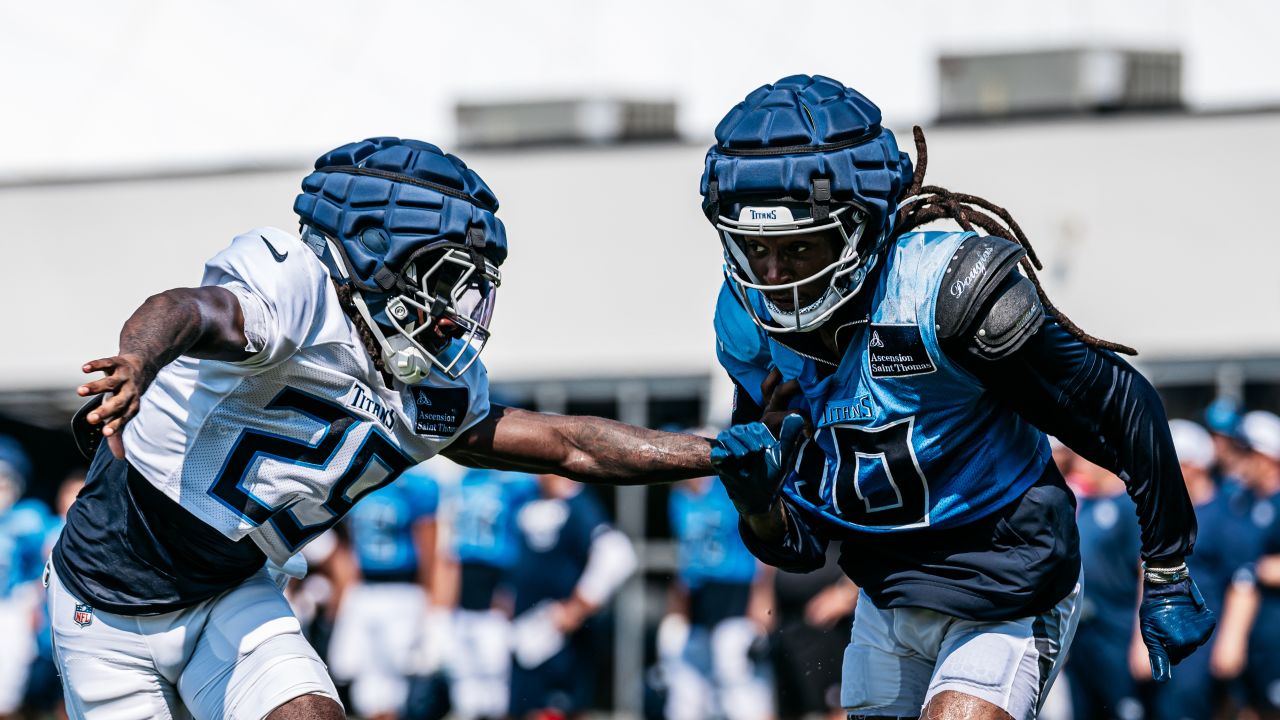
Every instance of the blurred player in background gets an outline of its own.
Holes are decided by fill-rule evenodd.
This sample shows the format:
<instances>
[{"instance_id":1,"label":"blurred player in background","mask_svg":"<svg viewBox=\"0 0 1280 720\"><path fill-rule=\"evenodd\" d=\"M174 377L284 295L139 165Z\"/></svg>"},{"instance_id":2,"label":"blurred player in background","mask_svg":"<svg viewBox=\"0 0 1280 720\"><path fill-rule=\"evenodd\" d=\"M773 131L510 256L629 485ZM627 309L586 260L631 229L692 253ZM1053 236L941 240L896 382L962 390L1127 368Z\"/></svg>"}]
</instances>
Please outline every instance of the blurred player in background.
<instances>
[{"instance_id":1,"label":"blurred player in background","mask_svg":"<svg viewBox=\"0 0 1280 720\"><path fill-rule=\"evenodd\" d=\"M0 717L7 717L18 711L22 703L28 681L29 667L36 655L36 643L33 633L39 597L37 581L43 564L45 534L50 521L48 509L38 500L21 498L31 478L31 462L22 447L12 438L0 435L0 643Z\"/></svg>"},{"instance_id":2,"label":"blurred player in background","mask_svg":"<svg viewBox=\"0 0 1280 720\"><path fill-rule=\"evenodd\" d=\"M838 566L838 552L831 549L825 566L813 572L800 574L776 570L774 584L774 633L769 637L778 713L783 720L791 720L813 715L825 715L834 720L845 720L840 700L841 661L857 603L858 590Z\"/></svg>"},{"instance_id":3,"label":"blurred player in background","mask_svg":"<svg viewBox=\"0 0 1280 720\"><path fill-rule=\"evenodd\" d=\"M1205 426L1210 434L1214 448L1214 464L1210 472L1216 484L1220 486L1230 498L1243 490L1241 475L1244 463L1248 455L1248 450L1242 443L1240 427L1242 417L1238 402L1225 398L1217 398L1207 407L1204 413Z\"/></svg>"},{"instance_id":4,"label":"blurred player in background","mask_svg":"<svg viewBox=\"0 0 1280 720\"><path fill-rule=\"evenodd\" d=\"M1149 383L1110 350L1127 348L1089 337L1049 303L1036 282L1026 238L1007 212L982 199L924 184L924 135L918 135L916 172L869 99L827 77L792 76L757 89L724 117L707 156L701 186L704 212L721 237L727 278L716 310L719 355L738 386L736 421L756 416L779 428L776 438L763 423L742 424L722 433L712 459L743 519L742 538L759 558L778 567L805 572L823 566L830 541L842 543L841 565L862 592L844 664L843 703L852 716L1033 718L1071 640L1080 608L1080 561L1073 497L1051 460L1045 431L1123 478L1139 512L1145 565L1141 628L1157 680L1208 638L1214 623L1183 562L1195 542L1195 516L1178 468L1160 400ZM967 232L912 232L937 219L953 219ZM772 389L752 383L772 368L780 381Z\"/></svg>"},{"instance_id":5,"label":"blurred player in background","mask_svg":"<svg viewBox=\"0 0 1280 720\"><path fill-rule=\"evenodd\" d=\"M1140 570L1137 560L1141 542L1131 503L1125 495L1125 483L1113 474L1077 456L1070 465L1078 494L1078 522L1084 583L1080 621L1065 666L1070 692L1072 713L1075 720L1142 720L1144 710L1129 663L1131 640L1135 633L1135 610L1139 600ZM1145 649L1139 659L1146 666Z\"/></svg>"},{"instance_id":6,"label":"blurred player in background","mask_svg":"<svg viewBox=\"0 0 1280 720\"><path fill-rule=\"evenodd\" d=\"M31 665L23 705L26 713L40 715L51 713L58 717L65 717L62 686L58 676L52 645L51 625L46 603L40 602L36 611L37 617L35 637L36 641L36 655ZM84 485L84 469L76 469L60 483L55 500L56 515L50 518L45 530L42 559L49 556L65 524L67 512ZM43 600L44 588L37 588Z\"/></svg>"},{"instance_id":7,"label":"blurred player in background","mask_svg":"<svg viewBox=\"0 0 1280 720\"><path fill-rule=\"evenodd\" d=\"M657 637L667 691L665 718L669 720L700 720L704 718L722 718L726 720L765 720L773 715L772 689L760 652L753 653L753 648L760 649L770 622L772 572L761 572L758 561L744 546L737 530L737 512L717 477L688 479L672 488L669 498L670 523L677 543L677 574L671 589L671 609L661 623Z\"/></svg>"},{"instance_id":8,"label":"blurred player in background","mask_svg":"<svg viewBox=\"0 0 1280 720\"><path fill-rule=\"evenodd\" d=\"M297 552L343 517L355 503L414 465L440 453L462 464L547 470L591 481L666 481L709 474L709 441L695 436L656 432L598 418L575 418L510 409L489 402L487 375L477 356L489 338L488 324L508 243L492 190L462 161L425 142L375 137L321 155L295 203L303 237L269 227L246 232L208 262L200 287L170 289L148 298L123 325L118 355L87 362L82 370L106 374L78 388L81 396L96 396L75 419L76 436L93 458L85 489L73 505L52 557L48 599L56 654L70 714L76 718L165 717L186 712L198 717L342 718L333 683L273 578L300 570Z\"/></svg>"},{"instance_id":9,"label":"blurred player in background","mask_svg":"<svg viewBox=\"0 0 1280 720\"><path fill-rule=\"evenodd\" d=\"M414 649L423 641L436 553L437 531L436 516L440 493L438 483L419 465L368 496L347 515L351 544L359 569L359 581L344 592L329 648L329 669L338 682L349 683L352 708L368 720L391 720L402 717L409 694L410 677L417 670L412 664Z\"/></svg>"},{"instance_id":10,"label":"blurred player in background","mask_svg":"<svg viewBox=\"0 0 1280 720\"><path fill-rule=\"evenodd\" d=\"M1252 560L1247 555L1248 539L1239 526L1239 519L1233 514L1227 493L1215 483L1211 473L1215 463L1215 445L1210 433L1200 425L1186 420L1172 420L1170 427L1184 480L1194 506L1199 529L1195 553L1187 558L1188 567L1197 579L1207 606L1221 616L1226 595L1233 576L1240 567ZM1184 718L1209 718L1215 716L1226 697L1226 684L1215 679L1211 670L1211 660L1222 637L1221 631L1211 642L1207 652L1195 653L1180 665L1178 682L1153 686L1149 718L1156 720L1180 720ZM1136 661L1140 656L1140 639L1134 636L1133 671L1142 681L1150 678L1149 669Z\"/></svg>"},{"instance_id":11,"label":"blurred player in background","mask_svg":"<svg viewBox=\"0 0 1280 720\"><path fill-rule=\"evenodd\" d=\"M539 495L522 506L516 519L522 548L510 577L514 595L513 650L509 712L514 718L578 718L592 706L600 661L596 653L598 642L591 620L633 572L638 562L629 539L609 524L600 503L580 484L561 476L545 474L538 477Z\"/></svg>"},{"instance_id":12,"label":"blurred player in background","mask_svg":"<svg viewBox=\"0 0 1280 720\"><path fill-rule=\"evenodd\" d=\"M1265 411L1252 411L1242 418L1240 432L1248 451L1240 469L1243 481L1257 499L1250 514L1254 537L1247 550L1251 560L1234 579L1227 593L1221 629L1211 660L1214 674L1221 679L1242 678L1247 704L1264 720L1280 719L1280 417Z\"/></svg>"},{"instance_id":13,"label":"blurred player in background","mask_svg":"<svg viewBox=\"0 0 1280 720\"><path fill-rule=\"evenodd\" d=\"M539 495L537 479L532 475L476 469L469 471L459 480L448 505L451 514L452 554L456 567L456 610L453 615L450 648L446 658L453 711L463 719L502 717L506 715L510 691L510 617L513 606L510 583L513 568L520 558L521 542L516 520L522 506Z\"/></svg>"}]
</instances>

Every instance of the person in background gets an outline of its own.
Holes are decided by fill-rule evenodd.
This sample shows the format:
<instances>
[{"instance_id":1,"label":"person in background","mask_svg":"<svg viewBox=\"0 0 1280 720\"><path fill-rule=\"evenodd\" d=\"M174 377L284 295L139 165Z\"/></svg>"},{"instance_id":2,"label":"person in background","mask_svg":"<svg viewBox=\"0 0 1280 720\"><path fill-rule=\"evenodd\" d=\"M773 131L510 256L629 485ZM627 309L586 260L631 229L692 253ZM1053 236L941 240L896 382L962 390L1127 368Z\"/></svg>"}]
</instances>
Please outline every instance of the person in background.
<instances>
[{"instance_id":1,"label":"person in background","mask_svg":"<svg viewBox=\"0 0 1280 720\"><path fill-rule=\"evenodd\" d=\"M1255 535L1252 546L1245 548L1256 561L1242 566L1227 591L1222 625L1210 660L1214 675L1223 679L1241 677L1247 703L1261 720L1280 718L1280 523L1276 520L1280 512L1280 417L1264 410L1246 413L1241 422L1241 434L1249 451L1240 469L1245 484L1257 499L1250 514Z\"/></svg>"},{"instance_id":2,"label":"person in background","mask_svg":"<svg viewBox=\"0 0 1280 720\"><path fill-rule=\"evenodd\" d=\"M329 656L329 668L337 681L349 683L352 709L369 720L393 720L402 717L409 694L412 653L424 633L436 550L436 513L439 503L439 485L418 465L363 500L347 516L352 548L359 567L359 581L345 592L336 620Z\"/></svg>"},{"instance_id":3,"label":"person in background","mask_svg":"<svg viewBox=\"0 0 1280 720\"><path fill-rule=\"evenodd\" d=\"M537 479L530 475L484 470L470 470L459 480L445 507L451 535L448 581L452 597L440 601L456 608L453 616L451 649L446 660L450 684L450 700L454 713L464 719L505 717L509 693L511 600L508 587L509 575L520 556L520 539L515 520L521 507L539 494Z\"/></svg>"},{"instance_id":4,"label":"person in background","mask_svg":"<svg viewBox=\"0 0 1280 720\"><path fill-rule=\"evenodd\" d=\"M27 683L29 667L36 654L36 644L33 633L33 620L39 599L38 582L44 559L44 536L50 517L45 506L36 499L21 499L30 480L32 468L30 460L18 442L6 436L0 436L0 639L5 645L0 651L0 718L6 718L19 711Z\"/></svg>"},{"instance_id":5,"label":"person in background","mask_svg":"<svg viewBox=\"0 0 1280 720\"><path fill-rule=\"evenodd\" d=\"M53 655L51 627L46 604L41 600L34 611L36 654L30 666L22 707L28 715L66 717L62 689ZM42 557L48 557L62 530L68 510L85 483L85 472L82 467L70 473L60 484L55 501L56 515L49 518L45 528ZM40 586L35 589L42 595L44 588Z\"/></svg>"},{"instance_id":6,"label":"person in background","mask_svg":"<svg viewBox=\"0 0 1280 720\"><path fill-rule=\"evenodd\" d=\"M517 519L521 544L519 559L510 573L514 596L513 651L509 713L514 718L556 718L581 716L591 705L599 662L592 654L595 644L590 621L635 569L638 562L629 539L609 524L598 501L578 483L558 475L542 475L538 477L539 496L520 508Z\"/></svg>"},{"instance_id":7,"label":"person in background","mask_svg":"<svg viewBox=\"0 0 1280 720\"><path fill-rule=\"evenodd\" d=\"M678 573L672 588L671 610L658 629L659 649L668 691L665 715L668 720L701 720L706 717L730 720L765 720L773 715L772 690L766 670L752 656L769 624L771 574L765 573L742 542L737 527L737 512L719 480L711 476L683 481L672 489L669 501L670 522L677 544Z\"/></svg>"},{"instance_id":8,"label":"person in background","mask_svg":"<svg viewBox=\"0 0 1280 720\"><path fill-rule=\"evenodd\" d=\"M1140 538L1138 526L1122 479L1077 455L1072 461L1073 483L1079 488L1078 525L1080 533L1080 550L1084 574L1084 591L1081 617L1065 668L1071 692L1071 704L1075 720L1110 718L1122 720L1140 720L1144 714L1134 676L1138 669L1130 657L1130 640L1135 632L1135 612L1138 603ZM1145 648L1139 659L1149 678L1150 672Z\"/></svg>"},{"instance_id":9,"label":"person in background","mask_svg":"<svg viewBox=\"0 0 1280 720\"><path fill-rule=\"evenodd\" d=\"M830 548L825 566L811 573L801 574L778 570L774 576L775 621L770 643L778 713L783 720L791 720L813 715L826 715L832 720L842 720L846 717L840 702L841 663L851 628L859 591L838 566L838 550Z\"/></svg>"},{"instance_id":10,"label":"person in background","mask_svg":"<svg viewBox=\"0 0 1280 720\"><path fill-rule=\"evenodd\" d=\"M1241 473L1243 463L1247 460L1248 452L1241 438L1241 415L1239 403L1226 397L1220 397L1208 405L1204 412L1204 421L1213 443L1214 463L1210 470L1210 474L1215 483L1222 489L1233 509L1246 515L1253 499L1242 484Z\"/></svg>"},{"instance_id":11,"label":"person in background","mask_svg":"<svg viewBox=\"0 0 1280 720\"><path fill-rule=\"evenodd\" d=\"M1189 420L1172 420L1170 428L1183 476L1194 507L1199 529L1196 552L1187 558L1187 565L1198 580L1206 605L1216 613L1220 613L1233 574L1246 559L1241 557L1243 539L1237 529L1228 496L1215 482L1211 474L1215 465L1215 441L1206 429ZM1181 664L1177 682L1151 686L1150 717L1156 720L1180 720L1184 718L1211 718L1226 696L1226 685L1214 678L1210 670L1211 658L1220 636L1211 640L1211 653L1195 653ZM1139 655L1141 648L1136 646L1131 652ZM1144 672L1142 679L1149 680L1149 672Z\"/></svg>"}]
</instances>

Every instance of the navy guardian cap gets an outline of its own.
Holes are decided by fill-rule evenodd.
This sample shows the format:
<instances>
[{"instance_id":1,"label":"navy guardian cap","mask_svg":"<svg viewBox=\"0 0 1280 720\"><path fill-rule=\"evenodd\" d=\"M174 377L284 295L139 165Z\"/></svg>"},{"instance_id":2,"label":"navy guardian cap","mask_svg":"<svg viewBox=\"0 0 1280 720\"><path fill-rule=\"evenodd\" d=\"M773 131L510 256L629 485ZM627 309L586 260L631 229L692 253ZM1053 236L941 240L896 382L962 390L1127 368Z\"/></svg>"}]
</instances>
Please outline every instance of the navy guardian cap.
<instances>
[{"instance_id":1,"label":"navy guardian cap","mask_svg":"<svg viewBox=\"0 0 1280 720\"><path fill-rule=\"evenodd\" d=\"M893 133L882 126L880 109L856 91L824 76L794 75L756 89L726 115L716 128L716 144L708 151L700 187L704 212L720 233L725 252L725 273L730 286L759 326L773 332L807 331L816 328L857 293L892 231L898 200L913 178L910 158L898 149ZM750 268L743 242L746 237L817 233L836 230L844 243L835 262L815 275L784 285L764 285ZM822 281L830 285L818 301L799 307L799 287ZM796 300L792 310L783 310L767 300L762 293L790 292ZM748 290L759 290L758 302L749 297Z\"/></svg>"},{"instance_id":2,"label":"navy guardian cap","mask_svg":"<svg viewBox=\"0 0 1280 720\"><path fill-rule=\"evenodd\" d=\"M303 239L324 262L336 283L352 286L356 306L377 338L393 374L408 383L422 379L434 366L453 378L461 374L474 362L489 337L488 325L507 247L505 228L497 217L498 199L483 180L458 158L427 142L389 137L378 137L344 145L319 156L293 205L303 224ZM440 345L432 331L445 320L462 331L462 336Z\"/></svg>"}]
</instances>

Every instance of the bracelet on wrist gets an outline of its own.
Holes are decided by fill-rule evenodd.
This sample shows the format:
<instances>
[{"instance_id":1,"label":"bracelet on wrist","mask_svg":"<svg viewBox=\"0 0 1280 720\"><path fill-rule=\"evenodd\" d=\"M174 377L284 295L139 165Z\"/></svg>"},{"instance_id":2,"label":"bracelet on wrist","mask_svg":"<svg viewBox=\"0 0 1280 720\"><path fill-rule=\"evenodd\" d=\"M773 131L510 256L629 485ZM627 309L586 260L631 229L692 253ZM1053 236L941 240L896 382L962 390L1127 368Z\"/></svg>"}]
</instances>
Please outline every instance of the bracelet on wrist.
<instances>
[{"instance_id":1,"label":"bracelet on wrist","mask_svg":"<svg viewBox=\"0 0 1280 720\"><path fill-rule=\"evenodd\" d=\"M1172 584L1186 580L1190 577L1187 565L1184 562L1172 567L1154 567L1144 562L1144 578L1146 582L1153 584Z\"/></svg>"}]
</instances>

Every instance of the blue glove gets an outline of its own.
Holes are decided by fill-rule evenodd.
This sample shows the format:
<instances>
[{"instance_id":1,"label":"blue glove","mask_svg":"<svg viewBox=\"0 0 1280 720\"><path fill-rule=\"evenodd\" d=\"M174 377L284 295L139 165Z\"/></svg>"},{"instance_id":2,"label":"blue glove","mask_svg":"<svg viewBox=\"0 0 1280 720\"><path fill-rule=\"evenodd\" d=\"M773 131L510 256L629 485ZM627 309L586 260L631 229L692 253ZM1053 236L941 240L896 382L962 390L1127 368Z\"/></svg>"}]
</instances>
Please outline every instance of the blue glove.
<instances>
[{"instance_id":1,"label":"blue glove","mask_svg":"<svg viewBox=\"0 0 1280 720\"><path fill-rule=\"evenodd\" d=\"M764 424L758 422L735 426L719 434L713 444L710 457L711 463L739 513L745 515L766 513L776 500L783 482L792 468L801 443L804 421L801 416L792 414L784 418L777 440Z\"/></svg>"},{"instance_id":2,"label":"blue glove","mask_svg":"<svg viewBox=\"0 0 1280 720\"><path fill-rule=\"evenodd\" d=\"M1146 569L1143 598L1139 611L1140 632L1149 653L1153 679L1159 683L1167 682L1171 676L1171 667L1187 657L1209 639L1216 625L1214 613L1207 608L1200 592L1184 566L1171 570Z\"/></svg>"}]
</instances>

